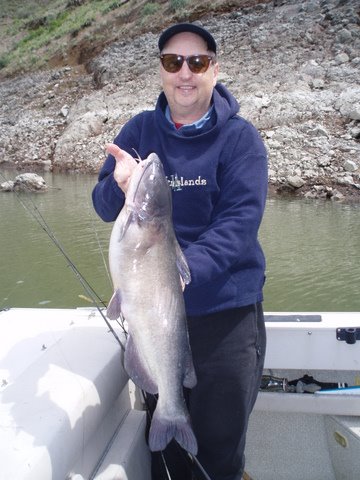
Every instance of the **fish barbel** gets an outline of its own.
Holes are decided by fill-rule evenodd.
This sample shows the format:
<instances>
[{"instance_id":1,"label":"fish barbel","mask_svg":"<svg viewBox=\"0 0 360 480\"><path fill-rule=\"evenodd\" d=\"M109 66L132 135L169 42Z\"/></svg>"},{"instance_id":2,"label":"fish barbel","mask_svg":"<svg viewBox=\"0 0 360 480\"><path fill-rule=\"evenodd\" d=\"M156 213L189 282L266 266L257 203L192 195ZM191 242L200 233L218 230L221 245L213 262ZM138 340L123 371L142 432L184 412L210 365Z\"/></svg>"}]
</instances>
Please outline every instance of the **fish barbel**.
<instances>
[{"instance_id":1,"label":"fish barbel","mask_svg":"<svg viewBox=\"0 0 360 480\"><path fill-rule=\"evenodd\" d=\"M109 254L109 263L114 289L114 293L108 306L107 317L114 320L122 314L128 325L129 335L126 343L124 364L127 372L136 385L146 392L158 395L157 406L152 419L149 435L149 448L153 451L163 450L174 437L182 447L193 455L197 454L197 443L190 424L190 420L183 394L183 386L191 388L197 384L188 337L186 318L181 279L186 283L190 283L190 272L185 258L176 239L172 222L171 192L159 157L152 152L148 158L139 162L132 173L126 195L125 203L114 225L110 239Z\"/></svg>"}]
</instances>

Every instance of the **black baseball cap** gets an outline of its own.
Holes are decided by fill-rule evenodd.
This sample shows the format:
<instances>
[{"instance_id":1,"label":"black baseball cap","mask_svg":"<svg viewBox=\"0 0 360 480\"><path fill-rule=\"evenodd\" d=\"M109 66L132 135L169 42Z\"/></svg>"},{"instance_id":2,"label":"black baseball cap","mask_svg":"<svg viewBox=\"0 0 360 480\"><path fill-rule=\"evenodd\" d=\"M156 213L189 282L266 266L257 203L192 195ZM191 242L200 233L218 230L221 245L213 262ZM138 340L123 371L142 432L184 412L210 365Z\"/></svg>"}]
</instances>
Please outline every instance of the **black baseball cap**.
<instances>
[{"instance_id":1,"label":"black baseball cap","mask_svg":"<svg viewBox=\"0 0 360 480\"><path fill-rule=\"evenodd\" d=\"M160 52L162 51L166 43L170 38L179 33L186 32L190 32L198 35L204 39L207 44L209 50L216 54L217 45L215 40L213 36L205 29L199 25L194 23L179 23L172 26L163 31L159 38L158 44Z\"/></svg>"}]
</instances>

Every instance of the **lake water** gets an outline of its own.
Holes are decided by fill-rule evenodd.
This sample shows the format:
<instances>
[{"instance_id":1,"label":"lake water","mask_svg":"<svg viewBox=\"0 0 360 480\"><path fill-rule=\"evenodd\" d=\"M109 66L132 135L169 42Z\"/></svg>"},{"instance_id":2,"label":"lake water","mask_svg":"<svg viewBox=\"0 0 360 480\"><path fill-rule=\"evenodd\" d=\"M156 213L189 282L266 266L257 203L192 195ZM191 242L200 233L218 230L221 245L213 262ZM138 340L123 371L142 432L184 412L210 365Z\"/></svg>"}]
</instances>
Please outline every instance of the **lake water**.
<instances>
[{"instance_id":1,"label":"lake water","mask_svg":"<svg viewBox=\"0 0 360 480\"><path fill-rule=\"evenodd\" d=\"M276 198L268 200L265 216L259 235L267 258L267 280L264 291L265 297L264 307L266 311L360 311L360 204L333 203L329 201L292 200ZM8 307L51 307L56 308L89 306L88 295L61 254L44 231L22 205L15 194L0 192L0 250L1 254L0 273L0 309ZM24 194L20 197L33 212L39 211L77 268L101 298L107 303L111 295L111 284L107 269L107 250L112 224L106 224L99 219L92 208L91 191L97 176L48 174L44 176L51 190L44 194ZM15 173L3 172L6 177L15 177Z\"/></svg>"}]
</instances>

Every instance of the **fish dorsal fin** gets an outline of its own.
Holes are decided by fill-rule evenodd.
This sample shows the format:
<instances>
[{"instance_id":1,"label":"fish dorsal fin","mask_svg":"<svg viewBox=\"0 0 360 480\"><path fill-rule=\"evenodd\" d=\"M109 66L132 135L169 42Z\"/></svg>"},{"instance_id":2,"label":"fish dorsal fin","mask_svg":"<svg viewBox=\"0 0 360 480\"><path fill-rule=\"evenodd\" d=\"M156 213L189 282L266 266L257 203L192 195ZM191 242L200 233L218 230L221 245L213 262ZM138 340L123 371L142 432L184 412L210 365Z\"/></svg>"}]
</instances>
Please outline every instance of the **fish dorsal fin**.
<instances>
[{"instance_id":1,"label":"fish dorsal fin","mask_svg":"<svg viewBox=\"0 0 360 480\"><path fill-rule=\"evenodd\" d=\"M186 260L185 256L180 247L180 246L176 240L175 240L176 262L176 263L179 273L183 280L185 284L189 284L191 281L191 276L189 267Z\"/></svg>"}]
</instances>

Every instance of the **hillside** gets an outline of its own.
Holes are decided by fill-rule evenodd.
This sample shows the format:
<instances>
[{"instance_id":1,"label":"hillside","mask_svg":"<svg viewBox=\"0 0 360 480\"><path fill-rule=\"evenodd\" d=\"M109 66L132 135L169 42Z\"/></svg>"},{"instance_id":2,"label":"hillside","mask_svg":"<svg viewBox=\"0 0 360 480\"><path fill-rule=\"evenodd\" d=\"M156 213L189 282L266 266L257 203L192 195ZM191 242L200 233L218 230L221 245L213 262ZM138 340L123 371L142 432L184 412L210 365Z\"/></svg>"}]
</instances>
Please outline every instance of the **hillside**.
<instances>
[{"instance_id":1,"label":"hillside","mask_svg":"<svg viewBox=\"0 0 360 480\"><path fill-rule=\"evenodd\" d=\"M183 20L192 21L201 17L217 15L236 9L268 2L256 0L222 0L204 1L176 0L159 0L151 2L143 0L49 0L11 0L0 0L0 78L30 71L67 65L85 64L103 50L104 47L122 39L133 39L148 31L160 32L164 25Z\"/></svg>"},{"instance_id":2,"label":"hillside","mask_svg":"<svg viewBox=\"0 0 360 480\"><path fill-rule=\"evenodd\" d=\"M240 102L242 115L256 125L263 137L269 152L269 180L272 190L303 196L339 199L360 197L360 86L360 8L357 0L284 0L262 1L250 0L200 1L180 0L148 2L142 1L79 0L29 1L24 8L19 7L23 2L6 2L0 0L1 21L0 48L0 161L4 166L24 170L60 170L97 173L104 159L104 144L112 140L126 120L132 115L146 108L152 108L160 89L158 78L157 39L162 28L176 21L201 21L214 35L219 45L220 81L226 84Z\"/></svg>"}]
</instances>

